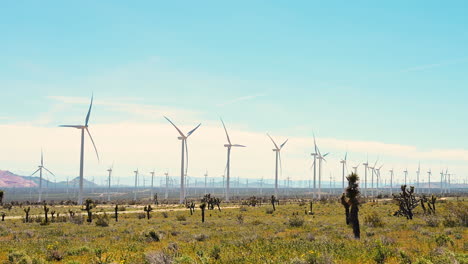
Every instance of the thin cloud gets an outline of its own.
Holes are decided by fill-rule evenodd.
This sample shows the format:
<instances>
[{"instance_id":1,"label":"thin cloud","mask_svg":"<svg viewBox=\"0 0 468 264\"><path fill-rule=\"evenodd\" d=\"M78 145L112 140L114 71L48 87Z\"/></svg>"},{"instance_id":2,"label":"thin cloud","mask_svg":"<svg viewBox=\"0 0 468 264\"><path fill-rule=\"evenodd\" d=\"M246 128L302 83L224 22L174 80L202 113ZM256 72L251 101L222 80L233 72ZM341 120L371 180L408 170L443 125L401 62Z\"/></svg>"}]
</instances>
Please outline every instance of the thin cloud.
<instances>
[{"instance_id":1,"label":"thin cloud","mask_svg":"<svg viewBox=\"0 0 468 264\"><path fill-rule=\"evenodd\" d=\"M260 97L264 97L266 95L262 94L257 94L255 95L250 95L239 97L221 104L216 105L219 107L220 107L229 105L240 102L245 101L252 100Z\"/></svg>"}]
</instances>

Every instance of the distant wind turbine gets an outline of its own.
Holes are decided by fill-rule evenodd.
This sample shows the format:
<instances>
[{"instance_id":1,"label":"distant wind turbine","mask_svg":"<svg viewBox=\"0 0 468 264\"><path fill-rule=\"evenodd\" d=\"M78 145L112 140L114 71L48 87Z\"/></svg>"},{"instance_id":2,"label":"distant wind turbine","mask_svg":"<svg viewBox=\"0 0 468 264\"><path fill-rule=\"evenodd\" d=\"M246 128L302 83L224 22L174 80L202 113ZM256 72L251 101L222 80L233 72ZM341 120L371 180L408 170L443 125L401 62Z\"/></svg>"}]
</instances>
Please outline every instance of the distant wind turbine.
<instances>
[{"instance_id":1,"label":"distant wind turbine","mask_svg":"<svg viewBox=\"0 0 468 264\"><path fill-rule=\"evenodd\" d=\"M110 201L110 196L111 180L111 176L113 169L113 163L112 166L107 170L108 172L108 193L107 191L108 197L108 201Z\"/></svg>"},{"instance_id":2,"label":"distant wind turbine","mask_svg":"<svg viewBox=\"0 0 468 264\"><path fill-rule=\"evenodd\" d=\"M42 202L42 189L43 175L42 171L43 169L50 173L51 174L55 177L55 175L50 171L46 168L44 166L43 157L43 153L41 149L41 162L38 168L35 172L31 174L31 177L39 171L40 178L39 181L39 194L38 201L39 203Z\"/></svg>"},{"instance_id":3,"label":"distant wind turbine","mask_svg":"<svg viewBox=\"0 0 468 264\"><path fill-rule=\"evenodd\" d=\"M92 95L91 101L88 112L86 116L85 123L84 125L60 125L60 127L69 127L79 129L81 130L81 145L80 164L79 189L78 200L78 204L81 205L83 204L83 184L84 176L83 178L84 160L84 140L85 136L84 135L85 131L87 132L90 138L94 148L98 160L99 162L99 155L93 139L90 132L89 133L88 124L89 120L93 103L93 97Z\"/></svg>"},{"instance_id":4,"label":"distant wind turbine","mask_svg":"<svg viewBox=\"0 0 468 264\"><path fill-rule=\"evenodd\" d=\"M404 184L407 185L407 178L408 170L406 169L402 172L404 172Z\"/></svg>"},{"instance_id":5,"label":"distant wind turbine","mask_svg":"<svg viewBox=\"0 0 468 264\"><path fill-rule=\"evenodd\" d=\"M318 146L316 145L317 158L319 161L319 169L318 186L318 199L321 199L321 188L322 170L322 161L326 161L325 157L329 155L329 153L322 155Z\"/></svg>"},{"instance_id":6,"label":"distant wind turbine","mask_svg":"<svg viewBox=\"0 0 468 264\"><path fill-rule=\"evenodd\" d=\"M368 183L367 179L368 165L369 165L368 161L368 157L367 160L364 164L363 162L363 164L365 168L365 173L364 188L364 196L367 197L367 181Z\"/></svg>"},{"instance_id":7,"label":"distant wind turbine","mask_svg":"<svg viewBox=\"0 0 468 264\"><path fill-rule=\"evenodd\" d=\"M137 199L137 195L138 179L138 173L139 175L138 169L134 171L135 175L135 181L134 196L134 201L138 200Z\"/></svg>"},{"instance_id":8,"label":"distant wind turbine","mask_svg":"<svg viewBox=\"0 0 468 264\"><path fill-rule=\"evenodd\" d=\"M344 159L339 162L342 164L342 188L344 191L345 187L344 189L345 183L345 170L347 159L347 151L344 158Z\"/></svg>"},{"instance_id":9,"label":"distant wind turbine","mask_svg":"<svg viewBox=\"0 0 468 264\"><path fill-rule=\"evenodd\" d=\"M207 169L205 175L204 173L205 181L205 193L204 193L206 196L207 192L207 183L208 173Z\"/></svg>"},{"instance_id":10,"label":"distant wind turbine","mask_svg":"<svg viewBox=\"0 0 468 264\"><path fill-rule=\"evenodd\" d=\"M313 135L314 141L314 153L310 153L312 154L310 155L314 157L313 168L313 198L315 198L317 197L316 180L316 162L318 153L317 152L317 146L316 142L315 135Z\"/></svg>"},{"instance_id":11,"label":"distant wind turbine","mask_svg":"<svg viewBox=\"0 0 468 264\"><path fill-rule=\"evenodd\" d=\"M183 205L185 198L185 192L184 177L187 173L188 167L188 151L187 140L189 136L193 133L200 127L201 123L197 125L194 129L190 130L186 135L168 118L164 116L165 119L171 123L178 132L180 134L179 141L180 139L182 144L181 157L181 169L180 196L179 203ZM183 162L186 157L186 163ZM184 165L185 167L185 172L184 169Z\"/></svg>"},{"instance_id":12,"label":"distant wind turbine","mask_svg":"<svg viewBox=\"0 0 468 264\"><path fill-rule=\"evenodd\" d=\"M153 197L154 193L153 195L154 189L153 191L154 187L154 180L155 170L153 169L154 170L150 172L151 176L151 185L150 196L150 200L152 200L154 196Z\"/></svg>"},{"instance_id":13,"label":"distant wind turbine","mask_svg":"<svg viewBox=\"0 0 468 264\"><path fill-rule=\"evenodd\" d=\"M420 172L420 163L418 163L418 170L416 171L417 177L417 182L416 184L417 188L417 192L421 192L421 190L419 190L420 186L420 178L419 180Z\"/></svg>"},{"instance_id":14,"label":"distant wind turbine","mask_svg":"<svg viewBox=\"0 0 468 264\"><path fill-rule=\"evenodd\" d=\"M275 147L273 150L274 151L276 155L275 172L275 197L278 198L278 163L279 161L280 168L282 171L281 158L281 151L285 144L287 143L288 139L285 140L279 147L269 134L267 132L268 137L270 138L273 143Z\"/></svg>"},{"instance_id":15,"label":"distant wind turbine","mask_svg":"<svg viewBox=\"0 0 468 264\"><path fill-rule=\"evenodd\" d=\"M354 171L355 174L357 174L357 170L360 165L360 164L359 162L356 166L352 167Z\"/></svg>"},{"instance_id":16,"label":"distant wind turbine","mask_svg":"<svg viewBox=\"0 0 468 264\"><path fill-rule=\"evenodd\" d=\"M375 169L376 173L376 185L377 193L379 193L379 181L381 181L380 172L381 168L385 165L382 164L379 168Z\"/></svg>"},{"instance_id":17,"label":"distant wind turbine","mask_svg":"<svg viewBox=\"0 0 468 264\"><path fill-rule=\"evenodd\" d=\"M394 170L393 168L389 171L390 173L390 196L394 195L393 194L393 182Z\"/></svg>"},{"instance_id":18,"label":"distant wind turbine","mask_svg":"<svg viewBox=\"0 0 468 264\"><path fill-rule=\"evenodd\" d=\"M223 146L227 148L227 158L226 171L227 175L226 194L225 198L227 202L229 201L230 187L230 159L231 147L245 147L247 146L236 144L232 144L229 137L226 127L222 119L221 120L222 124L225 131L228 143Z\"/></svg>"},{"instance_id":19,"label":"distant wind turbine","mask_svg":"<svg viewBox=\"0 0 468 264\"><path fill-rule=\"evenodd\" d=\"M431 184L431 180L430 180L432 172L431 173L431 169L429 169L428 173L427 171L428 175L428 193L430 193Z\"/></svg>"},{"instance_id":20,"label":"distant wind turbine","mask_svg":"<svg viewBox=\"0 0 468 264\"><path fill-rule=\"evenodd\" d=\"M169 179L168 172L167 172L165 173L164 173L166 181L165 196L166 201L168 198L168 193L169 183Z\"/></svg>"},{"instance_id":21,"label":"distant wind turbine","mask_svg":"<svg viewBox=\"0 0 468 264\"><path fill-rule=\"evenodd\" d=\"M374 194L374 174L377 163L379 159L377 159L373 167L367 167L372 170L371 183L371 195L373 198Z\"/></svg>"}]
</instances>

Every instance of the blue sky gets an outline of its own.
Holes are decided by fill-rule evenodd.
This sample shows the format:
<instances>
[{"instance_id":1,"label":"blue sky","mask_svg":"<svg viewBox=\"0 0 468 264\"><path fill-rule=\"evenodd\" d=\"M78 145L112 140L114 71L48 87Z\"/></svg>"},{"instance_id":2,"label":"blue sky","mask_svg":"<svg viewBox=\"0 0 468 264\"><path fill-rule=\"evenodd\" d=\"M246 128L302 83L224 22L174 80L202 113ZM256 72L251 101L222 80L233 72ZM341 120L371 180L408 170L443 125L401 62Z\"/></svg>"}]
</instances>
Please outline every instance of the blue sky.
<instances>
[{"instance_id":1,"label":"blue sky","mask_svg":"<svg viewBox=\"0 0 468 264\"><path fill-rule=\"evenodd\" d=\"M124 1L82 1L73 3L60 1L10 1L2 4L0 11L0 85L3 99L0 108L0 125L26 124L39 128L55 128L58 124L82 121L87 107L78 98L88 98L94 92L97 104L92 121L97 124L128 122L165 124L158 110L167 108L182 113L178 119L193 125L197 122L215 123L221 115L240 131L278 134L285 137L310 137L313 131L320 137L349 141L366 141L409 146L428 152L439 149L458 151L467 157L468 127L466 120L468 91L468 22L466 1L389 1L385 2L367 1L350 2L346 1L172 1L139 1L135 3ZM461 169L466 160L440 157L427 163L447 166L452 163ZM423 158L413 157L412 161L393 155L387 159L399 164L413 163ZM8 159L5 165L21 170L19 162ZM358 158L363 158L368 151L355 151ZM338 150L340 156L349 147L344 146ZM376 156L385 157L386 153L372 153ZM150 109L148 116L140 114ZM132 111L144 107L143 112ZM99 105L104 100L107 104Z\"/></svg>"}]
</instances>

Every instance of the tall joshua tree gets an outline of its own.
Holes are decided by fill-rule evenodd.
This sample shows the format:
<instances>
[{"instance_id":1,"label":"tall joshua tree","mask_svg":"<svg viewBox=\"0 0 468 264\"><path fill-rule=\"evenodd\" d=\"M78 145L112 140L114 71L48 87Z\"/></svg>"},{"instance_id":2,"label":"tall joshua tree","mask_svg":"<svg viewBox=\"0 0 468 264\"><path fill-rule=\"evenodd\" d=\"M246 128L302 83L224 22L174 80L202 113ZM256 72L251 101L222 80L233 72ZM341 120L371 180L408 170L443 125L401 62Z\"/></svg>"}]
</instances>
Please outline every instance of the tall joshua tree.
<instances>
[{"instance_id":1,"label":"tall joshua tree","mask_svg":"<svg viewBox=\"0 0 468 264\"><path fill-rule=\"evenodd\" d=\"M360 239L360 230L358 214L359 210L359 199L360 195L359 186L359 182L358 184L359 179L358 175L352 172L347 178L348 182L348 186L346 189L346 193L342 195L341 202L345 208L346 218L346 223L352 225L354 235L356 239Z\"/></svg>"}]
</instances>

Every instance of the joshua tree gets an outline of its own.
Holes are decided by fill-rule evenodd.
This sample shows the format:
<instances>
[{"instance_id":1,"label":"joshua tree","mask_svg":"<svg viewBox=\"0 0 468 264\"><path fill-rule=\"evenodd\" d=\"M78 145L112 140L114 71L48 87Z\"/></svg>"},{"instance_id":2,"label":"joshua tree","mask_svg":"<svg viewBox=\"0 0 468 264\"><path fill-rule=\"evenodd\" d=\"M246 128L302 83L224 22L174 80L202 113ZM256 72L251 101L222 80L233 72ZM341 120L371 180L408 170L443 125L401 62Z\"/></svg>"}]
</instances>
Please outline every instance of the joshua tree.
<instances>
[{"instance_id":1,"label":"joshua tree","mask_svg":"<svg viewBox=\"0 0 468 264\"><path fill-rule=\"evenodd\" d=\"M433 194L429 200L424 194L420 200L420 202L421 206L425 214L435 214L436 212L435 203L437 198ZM428 209L426 209L425 203L427 203Z\"/></svg>"},{"instance_id":2,"label":"joshua tree","mask_svg":"<svg viewBox=\"0 0 468 264\"><path fill-rule=\"evenodd\" d=\"M87 217L87 222L91 223L92 221L92 214L91 210L94 208L94 204L92 200L90 199L86 199L85 204L85 208L81 210L85 210L87 212L88 218Z\"/></svg>"},{"instance_id":3,"label":"joshua tree","mask_svg":"<svg viewBox=\"0 0 468 264\"><path fill-rule=\"evenodd\" d=\"M271 197L271 203L273 207L274 212L276 210L275 206L276 200L276 198L273 194Z\"/></svg>"},{"instance_id":4,"label":"joshua tree","mask_svg":"<svg viewBox=\"0 0 468 264\"><path fill-rule=\"evenodd\" d=\"M346 218L346 222L352 225L354 235L356 239L360 239L360 230L358 214L359 210L359 200L360 194L358 181L359 181L358 175L352 172L347 178L348 182L348 186L346 189L346 194L342 195L341 201L345 208L345 213L350 214Z\"/></svg>"},{"instance_id":5,"label":"joshua tree","mask_svg":"<svg viewBox=\"0 0 468 264\"><path fill-rule=\"evenodd\" d=\"M313 200L311 200L309 204L310 206L310 211L308 213L309 215L313 215L314 214L313 211Z\"/></svg>"},{"instance_id":6,"label":"joshua tree","mask_svg":"<svg viewBox=\"0 0 468 264\"><path fill-rule=\"evenodd\" d=\"M202 210L201 216L202 214L202 223L204 223L205 219L205 212L206 204L204 201L200 206L201 212Z\"/></svg>"},{"instance_id":7,"label":"joshua tree","mask_svg":"<svg viewBox=\"0 0 468 264\"><path fill-rule=\"evenodd\" d=\"M394 213L394 216L400 216L400 215L404 216L408 219L411 220L413 217L413 209L414 209L418 206L419 202L414 195L414 186L411 186L409 190L408 190L406 185L402 185L401 187L401 191L402 192L397 195L394 194L394 198L393 199L398 202L399 208L399 210Z\"/></svg>"},{"instance_id":8,"label":"joshua tree","mask_svg":"<svg viewBox=\"0 0 468 264\"><path fill-rule=\"evenodd\" d=\"M350 205L346 199L346 195L344 192L341 197L341 202L345 209L345 220L347 225L349 225L349 213Z\"/></svg>"},{"instance_id":9,"label":"joshua tree","mask_svg":"<svg viewBox=\"0 0 468 264\"><path fill-rule=\"evenodd\" d=\"M4 213L3 211L1 214L1 221L3 222L6 215L5 211Z\"/></svg>"},{"instance_id":10,"label":"joshua tree","mask_svg":"<svg viewBox=\"0 0 468 264\"><path fill-rule=\"evenodd\" d=\"M45 215L45 222L47 225L48 221L48 213L50 209L51 208L48 208L46 203L44 203L43 207Z\"/></svg>"},{"instance_id":11,"label":"joshua tree","mask_svg":"<svg viewBox=\"0 0 468 264\"><path fill-rule=\"evenodd\" d=\"M54 216L56 212L57 211L51 211L51 221L54 222ZM58 214L57 217L58 219Z\"/></svg>"},{"instance_id":12,"label":"joshua tree","mask_svg":"<svg viewBox=\"0 0 468 264\"><path fill-rule=\"evenodd\" d=\"M25 208L23 209L25 213L25 223L28 223L29 221L29 217L30 207Z\"/></svg>"},{"instance_id":13,"label":"joshua tree","mask_svg":"<svg viewBox=\"0 0 468 264\"><path fill-rule=\"evenodd\" d=\"M73 213L73 211L69 209L68 211L70 218L74 217L75 213L74 211Z\"/></svg>"},{"instance_id":14,"label":"joshua tree","mask_svg":"<svg viewBox=\"0 0 468 264\"><path fill-rule=\"evenodd\" d=\"M154 198L154 203L157 207L159 205L158 196L157 192L156 194L154 194L153 200Z\"/></svg>"},{"instance_id":15,"label":"joshua tree","mask_svg":"<svg viewBox=\"0 0 468 264\"><path fill-rule=\"evenodd\" d=\"M116 222L118 222L118 204L116 204L114 209L115 217Z\"/></svg>"},{"instance_id":16,"label":"joshua tree","mask_svg":"<svg viewBox=\"0 0 468 264\"><path fill-rule=\"evenodd\" d=\"M217 206L219 211L221 211L220 206L221 201L219 200L221 199L213 197L209 194L206 194L201 201L203 204L203 202L207 204L208 210L213 210L215 206Z\"/></svg>"},{"instance_id":17,"label":"joshua tree","mask_svg":"<svg viewBox=\"0 0 468 264\"><path fill-rule=\"evenodd\" d=\"M2 190L0 190L0 205L3 205L4 191Z\"/></svg>"},{"instance_id":18,"label":"joshua tree","mask_svg":"<svg viewBox=\"0 0 468 264\"><path fill-rule=\"evenodd\" d=\"M146 213L148 221L150 218L150 212L154 209L150 206L152 205L149 205L144 207L144 210Z\"/></svg>"}]
</instances>

